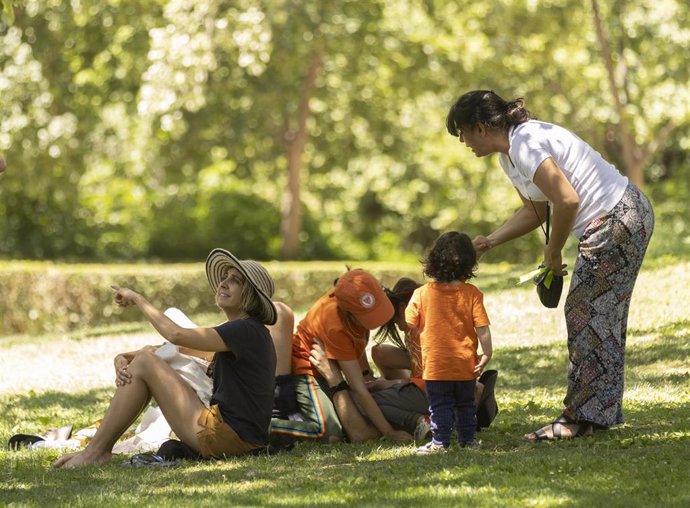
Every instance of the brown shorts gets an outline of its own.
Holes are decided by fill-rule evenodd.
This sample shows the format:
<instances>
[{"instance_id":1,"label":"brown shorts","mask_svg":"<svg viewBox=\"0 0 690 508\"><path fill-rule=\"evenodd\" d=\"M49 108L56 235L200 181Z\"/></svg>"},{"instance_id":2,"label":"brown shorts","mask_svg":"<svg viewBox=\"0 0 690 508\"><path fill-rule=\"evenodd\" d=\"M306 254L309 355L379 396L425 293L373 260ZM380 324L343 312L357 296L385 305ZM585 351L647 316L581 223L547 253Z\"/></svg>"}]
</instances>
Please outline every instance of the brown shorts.
<instances>
[{"instance_id":1,"label":"brown shorts","mask_svg":"<svg viewBox=\"0 0 690 508\"><path fill-rule=\"evenodd\" d=\"M218 405L214 405L209 409L205 409L199 418L197 423L205 428L197 433L200 446L200 452L203 458L222 458L225 456L232 456L243 455L261 446L243 441L233 429L228 424L223 421Z\"/></svg>"}]
</instances>

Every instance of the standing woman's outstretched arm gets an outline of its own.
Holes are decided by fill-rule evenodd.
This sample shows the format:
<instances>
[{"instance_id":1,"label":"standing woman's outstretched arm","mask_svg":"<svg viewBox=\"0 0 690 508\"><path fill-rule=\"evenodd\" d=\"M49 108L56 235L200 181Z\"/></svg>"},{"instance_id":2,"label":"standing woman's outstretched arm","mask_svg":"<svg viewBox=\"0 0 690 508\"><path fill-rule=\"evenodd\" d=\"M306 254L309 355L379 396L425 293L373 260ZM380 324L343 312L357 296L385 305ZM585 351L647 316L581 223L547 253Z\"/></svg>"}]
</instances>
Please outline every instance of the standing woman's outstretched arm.
<instances>
[{"instance_id":1,"label":"standing woman's outstretched arm","mask_svg":"<svg viewBox=\"0 0 690 508\"><path fill-rule=\"evenodd\" d=\"M489 250L497 246L522 236L534 230L546 220L546 202L531 202L526 198L516 189L523 205L502 225L489 235L485 236L478 236L473 239L473 244L479 256L483 255Z\"/></svg>"}]
</instances>

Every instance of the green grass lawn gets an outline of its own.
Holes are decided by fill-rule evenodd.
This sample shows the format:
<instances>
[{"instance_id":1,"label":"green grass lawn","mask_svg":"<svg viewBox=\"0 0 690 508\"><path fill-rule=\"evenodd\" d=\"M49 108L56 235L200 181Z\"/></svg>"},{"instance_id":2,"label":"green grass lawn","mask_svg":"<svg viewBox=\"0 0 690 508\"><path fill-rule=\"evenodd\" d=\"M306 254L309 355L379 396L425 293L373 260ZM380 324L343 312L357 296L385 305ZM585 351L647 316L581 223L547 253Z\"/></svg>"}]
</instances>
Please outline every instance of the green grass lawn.
<instances>
[{"instance_id":1,"label":"green grass lawn","mask_svg":"<svg viewBox=\"0 0 690 508\"><path fill-rule=\"evenodd\" d=\"M106 466L54 471L50 466L58 451L0 451L0 505L140 506L144 505L265 506L529 506L690 506L690 313L690 261L675 261L671 264L653 263L640 276L631 311L626 364L625 424L589 438L570 441L529 444L519 438L558 415L564 395L567 359L562 309L551 311L540 307L532 287L514 287L508 277L522 274L521 267L501 266L486 270L476 281L486 292L486 305L491 317L495 353L490 366L500 371L496 394L501 411L491 428L481 433L482 447L476 450L454 450L443 456L416 457L413 445L398 445L385 441L364 444L316 445L303 443L290 452L270 457L254 457L197 463L182 463L173 469L134 469L123 466L129 457L119 456ZM112 357L120 351L158 342L148 326L129 326L62 336L18 337L0 338L0 438L4 443L14 432L34 432L65 424L86 428L102 415L113 389ZM197 321L214 320L217 316L201 316Z\"/></svg>"}]
</instances>

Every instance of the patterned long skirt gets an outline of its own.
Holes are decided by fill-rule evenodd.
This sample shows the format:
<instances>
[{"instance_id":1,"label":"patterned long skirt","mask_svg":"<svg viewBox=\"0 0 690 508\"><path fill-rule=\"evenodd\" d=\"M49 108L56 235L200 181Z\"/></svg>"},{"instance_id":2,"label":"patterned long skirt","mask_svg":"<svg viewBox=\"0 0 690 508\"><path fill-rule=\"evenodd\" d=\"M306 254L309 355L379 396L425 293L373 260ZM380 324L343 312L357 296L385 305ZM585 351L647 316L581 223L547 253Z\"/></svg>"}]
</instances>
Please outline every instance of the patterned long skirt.
<instances>
[{"instance_id":1,"label":"patterned long skirt","mask_svg":"<svg viewBox=\"0 0 690 508\"><path fill-rule=\"evenodd\" d=\"M568 336L569 365L568 370L568 388L564 403L564 414L575 421L587 421L606 428L623 422L622 403L624 388L624 362L628 314L633 288L654 227L654 214L648 199L630 182L624 196L608 215L590 222L581 240L568 295L564 307Z\"/></svg>"}]
</instances>

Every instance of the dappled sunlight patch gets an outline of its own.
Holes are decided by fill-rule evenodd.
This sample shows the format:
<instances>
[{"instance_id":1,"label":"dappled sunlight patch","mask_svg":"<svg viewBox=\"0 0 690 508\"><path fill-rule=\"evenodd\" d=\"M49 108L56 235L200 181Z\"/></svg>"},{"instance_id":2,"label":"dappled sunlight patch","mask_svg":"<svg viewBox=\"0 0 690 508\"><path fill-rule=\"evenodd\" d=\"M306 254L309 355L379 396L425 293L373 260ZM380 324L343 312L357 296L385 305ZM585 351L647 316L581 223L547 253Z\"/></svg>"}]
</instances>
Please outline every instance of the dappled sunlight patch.
<instances>
[{"instance_id":1,"label":"dappled sunlight patch","mask_svg":"<svg viewBox=\"0 0 690 508\"><path fill-rule=\"evenodd\" d=\"M576 501L572 497L562 492L562 476L556 472L549 471L549 475L548 480L541 480L549 482L550 486L542 485L537 492L526 492L521 496L518 497L525 506L533 506L537 507L548 506L571 506Z\"/></svg>"},{"instance_id":2,"label":"dappled sunlight patch","mask_svg":"<svg viewBox=\"0 0 690 508\"><path fill-rule=\"evenodd\" d=\"M387 446L377 446L367 452L358 453L355 458L356 461L361 462L388 460L394 459L400 454L400 447L408 445L405 443L401 443L396 446L391 443Z\"/></svg>"},{"instance_id":3,"label":"dappled sunlight patch","mask_svg":"<svg viewBox=\"0 0 690 508\"><path fill-rule=\"evenodd\" d=\"M630 328L628 332L627 343L627 347L636 346L648 345L658 340L659 336L655 333L644 333L637 335L635 330L630 330Z\"/></svg>"},{"instance_id":4,"label":"dappled sunlight patch","mask_svg":"<svg viewBox=\"0 0 690 508\"><path fill-rule=\"evenodd\" d=\"M617 444L623 447L639 446L678 443L690 439L690 430L686 430L657 432L638 432L632 436L620 438Z\"/></svg>"},{"instance_id":5,"label":"dappled sunlight patch","mask_svg":"<svg viewBox=\"0 0 690 508\"><path fill-rule=\"evenodd\" d=\"M495 494L495 489L488 487L480 487L464 482L441 485L430 484L424 490L425 498L439 502L450 502L457 503L463 501L467 502L475 498Z\"/></svg>"},{"instance_id":6,"label":"dappled sunlight patch","mask_svg":"<svg viewBox=\"0 0 690 508\"><path fill-rule=\"evenodd\" d=\"M27 337L26 343L5 348L0 356L0 393L24 393L30 390L53 390L69 392L77 392L96 387L111 387L115 389L115 373L113 365L114 357L119 353L139 349L146 345L163 343L163 339L153 333L148 334L101 337L86 341L76 341L66 337L56 338L49 343L42 342L36 343Z\"/></svg>"},{"instance_id":7,"label":"dappled sunlight patch","mask_svg":"<svg viewBox=\"0 0 690 508\"><path fill-rule=\"evenodd\" d=\"M687 307L681 303L687 300L688 275L690 271L690 263L684 262L652 270L643 270L639 275L630 308L629 321L629 330L654 330L661 324L688 321Z\"/></svg>"},{"instance_id":8,"label":"dappled sunlight patch","mask_svg":"<svg viewBox=\"0 0 690 508\"><path fill-rule=\"evenodd\" d=\"M0 394L0 405L3 409L0 425L0 438L8 439L12 435L17 433L28 434L41 434L49 429L69 425L73 427L73 435L79 430L93 425L104 411L110 398L109 393L103 390L94 389L83 392L71 393L54 391L30 392L22 394ZM42 456L40 452L36 451L36 456Z\"/></svg>"},{"instance_id":9,"label":"dappled sunlight patch","mask_svg":"<svg viewBox=\"0 0 690 508\"><path fill-rule=\"evenodd\" d=\"M540 303L534 290L515 289L488 295L485 298L485 305L491 321L492 337L495 347L544 345L559 341L565 342L566 332L562 311L558 309L545 309Z\"/></svg>"},{"instance_id":10,"label":"dappled sunlight patch","mask_svg":"<svg viewBox=\"0 0 690 508\"><path fill-rule=\"evenodd\" d=\"M626 388L624 400L629 404L640 407L645 407L646 405L662 403L669 406L687 404L690 400L690 392L687 386L677 386L669 384L662 385L646 383L637 383Z\"/></svg>"},{"instance_id":11,"label":"dappled sunlight patch","mask_svg":"<svg viewBox=\"0 0 690 508\"><path fill-rule=\"evenodd\" d=\"M663 320L658 322L647 328L629 328L628 332L629 340L636 343L641 342L645 342L644 338L656 340L664 340L690 338L690 320L686 315L683 319L672 321ZM687 342L686 347L690 346Z\"/></svg>"},{"instance_id":12,"label":"dappled sunlight patch","mask_svg":"<svg viewBox=\"0 0 690 508\"><path fill-rule=\"evenodd\" d=\"M654 295L671 283L665 279L679 275L666 271L638 286L646 317L629 328L624 406L625 423L587 438L535 444L522 442L522 435L546 425L560 414L567 383L567 347L562 309L548 310L540 306L533 288L516 288L486 293L494 338L494 355L489 367L499 369L496 396L500 411L490 428L477 434L483 445L479 450L461 450L455 445L443 456L416 457L414 444L378 440L367 443L325 445L303 442L289 452L272 455L197 462L182 461L172 469L124 467L130 456L116 456L109 465L72 471L51 469L58 451L0 451L0 496L5 503L40 505L47 499L57 505L179 506L199 504L257 506L341 506L352 505L377 506L571 506L597 506L615 494L621 505L686 505L687 446L690 441L690 372L687 360L690 349L690 321L676 312L666 315L668 294ZM5 441L14 431L43 430L63 424L89 425L100 417L114 389L112 361L114 354L161 341L154 332L130 335L120 328L107 335L86 330L80 335L0 339L3 354L0 358L0 435ZM676 296L676 308L686 301ZM657 295L662 305L654 305Z\"/></svg>"},{"instance_id":13,"label":"dappled sunlight patch","mask_svg":"<svg viewBox=\"0 0 690 508\"><path fill-rule=\"evenodd\" d=\"M197 481L193 483L181 485L177 482L152 489L152 495L170 493L177 495L189 496L190 500L198 496L202 498L209 496L245 494L253 494L263 492L269 490L274 487L273 482L263 479L257 479L252 477L252 475L244 475L244 477L234 477L230 475L221 474L219 475L214 475L205 482Z\"/></svg>"},{"instance_id":14,"label":"dappled sunlight patch","mask_svg":"<svg viewBox=\"0 0 690 508\"><path fill-rule=\"evenodd\" d=\"M628 382L646 381L654 383L662 390L669 388L673 388L673 385L679 384L687 386L685 391L690 390L690 371L687 365L686 359L679 358L674 360L661 360L636 367L634 370L630 369L627 375Z\"/></svg>"},{"instance_id":15,"label":"dappled sunlight patch","mask_svg":"<svg viewBox=\"0 0 690 508\"><path fill-rule=\"evenodd\" d=\"M657 387L658 391L672 391L680 385L685 387L685 394L690 390L690 367L687 363L688 354L690 354L690 334L687 320L679 323L669 323L659 327L659 333L654 335L654 340L641 340L637 336L628 347L626 362L626 379L628 383L636 383L645 381Z\"/></svg>"}]
</instances>

